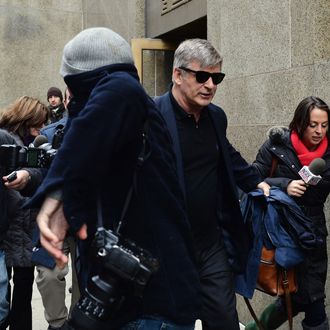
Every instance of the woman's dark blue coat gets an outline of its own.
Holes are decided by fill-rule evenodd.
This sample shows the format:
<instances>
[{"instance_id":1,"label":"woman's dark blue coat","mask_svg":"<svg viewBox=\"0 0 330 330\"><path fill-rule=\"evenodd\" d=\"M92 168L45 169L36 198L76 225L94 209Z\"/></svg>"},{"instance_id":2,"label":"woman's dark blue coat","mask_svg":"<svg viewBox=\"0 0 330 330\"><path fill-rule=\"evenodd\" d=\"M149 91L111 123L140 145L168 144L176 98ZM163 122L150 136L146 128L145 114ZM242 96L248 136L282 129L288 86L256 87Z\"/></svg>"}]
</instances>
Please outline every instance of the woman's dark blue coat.
<instances>
[{"instance_id":1,"label":"woman's dark blue coat","mask_svg":"<svg viewBox=\"0 0 330 330\"><path fill-rule=\"evenodd\" d=\"M102 212L105 228L111 228L119 220L125 198L132 181L138 155L141 148L143 126L147 119L148 127L148 148L150 155L138 172L135 192L128 211L122 234L150 252L160 260L160 268L148 284L143 299L129 298L119 314L110 321L113 329L128 321L142 315L159 315L176 323L183 324L194 322L198 316L200 306L199 281L194 261L194 255L190 225L185 215L183 195L177 180L175 158L172 149L172 142L163 120L151 100L140 85L135 67L127 64L117 64L85 73L66 77L65 81L74 96L69 105L69 118L63 143L56 156L47 176L34 199L34 203L41 202L47 192L58 188L62 188L64 212L72 230L76 231L84 223L88 224L89 238L93 237L96 224L96 202L99 195L102 205ZM81 257L90 265L92 261L86 254Z\"/></svg>"}]
</instances>

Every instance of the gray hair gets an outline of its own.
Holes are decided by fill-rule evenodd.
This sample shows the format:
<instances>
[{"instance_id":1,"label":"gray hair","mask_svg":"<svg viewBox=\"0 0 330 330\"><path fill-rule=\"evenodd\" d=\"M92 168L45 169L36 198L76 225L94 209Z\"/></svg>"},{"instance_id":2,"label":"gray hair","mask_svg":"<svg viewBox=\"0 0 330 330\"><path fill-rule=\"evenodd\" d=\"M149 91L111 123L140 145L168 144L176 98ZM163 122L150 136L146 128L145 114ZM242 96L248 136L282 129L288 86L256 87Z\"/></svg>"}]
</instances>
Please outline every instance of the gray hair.
<instances>
[{"instance_id":1,"label":"gray hair","mask_svg":"<svg viewBox=\"0 0 330 330\"><path fill-rule=\"evenodd\" d=\"M219 53L208 40L195 38L197 39L189 39L182 42L178 47L175 52L174 56L173 69L181 66L188 67L191 62L195 61L199 63L202 68L211 66L212 67L217 65L222 64L222 58Z\"/></svg>"}]
</instances>

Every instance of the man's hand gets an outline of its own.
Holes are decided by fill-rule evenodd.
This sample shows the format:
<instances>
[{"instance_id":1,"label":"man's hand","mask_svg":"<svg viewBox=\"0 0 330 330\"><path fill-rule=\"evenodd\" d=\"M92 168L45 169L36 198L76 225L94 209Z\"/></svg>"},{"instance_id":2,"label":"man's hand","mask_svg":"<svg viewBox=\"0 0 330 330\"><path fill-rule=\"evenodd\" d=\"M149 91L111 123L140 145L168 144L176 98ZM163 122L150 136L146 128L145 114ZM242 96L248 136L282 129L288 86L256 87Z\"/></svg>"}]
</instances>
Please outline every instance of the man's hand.
<instances>
[{"instance_id":1,"label":"man's hand","mask_svg":"<svg viewBox=\"0 0 330 330\"><path fill-rule=\"evenodd\" d=\"M270 191L270 187L267 183L263 181L264 182L259 183L257 186L257 188L261 189L261 191L262 189L265 196L269 196Z\"/></svg>"},{"instance_id":2,"label":"man's hand","mask_svg":"<svg viewBox=\"0 0 330 330\"><path fill-rule=\"evenodd\" d=\"M306 184L303 180L293 180L288 184L287 189L287 191L288 195L296 197L300 197L305 193L306 189L307 189Z\"/></svg>"},{"instance_id":3,"label":"man's hand","mask_svg":"<svg viewBox=\"0 0 330 330\"><path fill-rule=\"evenodd\" d=\"M26 170L18 170L6 176L3 176L2 178L6 187L11 188L9 189L21 190L25 188L27 184L30 180L30 173ZM16 173L16 177L14 176Z\"/></svg>"},{"instance_id":4,"label":"man's hand","mask_svg":"<svg viewBox=\"0 0 330 330\"><path fill-rule=\"evenodd\" d=\"M64 215L62 202L56 199L49 197L47 197L44 201L42 206L39 212L37 217L37 221L40 231L40 242L45 249L54 257L59 268L63 268L68 262L68 257L64 254L62 249L64 240L66 236L67 231L69 227L68 223ZM77 233L77 236L82 240L87 238L87 226L83 225Z\"/></svg>"},{"instance_id":5,"label":"man's hand","mask_svg":"<svg viewBox=\"0 0 330 330\"><path fill-rule=\"evenodd\" d=\"M37 221L40 231L40 242L45 249L55 258L57 264L61 269L68 262L68 258L62 251L64 239L65 239L67 230L68 230L69 226L64 216L62 202L56 199L47 196L39 212L37 217Z\"/></svg>"}]
</instances>

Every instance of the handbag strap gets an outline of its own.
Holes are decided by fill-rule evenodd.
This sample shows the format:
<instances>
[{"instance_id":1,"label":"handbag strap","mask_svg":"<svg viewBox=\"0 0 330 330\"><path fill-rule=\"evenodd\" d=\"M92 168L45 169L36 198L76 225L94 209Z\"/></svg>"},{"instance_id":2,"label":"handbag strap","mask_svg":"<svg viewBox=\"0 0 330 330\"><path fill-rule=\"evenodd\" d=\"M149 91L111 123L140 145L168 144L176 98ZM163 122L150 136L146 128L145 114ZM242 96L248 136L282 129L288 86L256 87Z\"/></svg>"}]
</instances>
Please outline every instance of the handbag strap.
<instances>
[{"instance_id":1,"label":"handbag strap","mask_svg":"<svg viewBox=\"0 0 330 330\"><path fill-rule=\"evenodd\" d=\"M291 296L289 290L288 280L286 275L286 284L284 287L285 295L286 309L288 318L289 328L291 330L293 329L293 322L292 309ZM265 330L265 329L261 322L254 311L252 306L248 298L244 297L243 297L246 304L252 317L260 330ZM284 276L283 278L283 286L284 284ZM286 273L285 269L282 270Z\"/></svg>"},{"instance_id":2,"label":"handbag strap","mask_svg":"<svg viewBox=\"0 0 330 330\"><path fill-rule=\"evenodd\" d=\"M289 329L292 330L293 326L292 304L291 299L291 295L289 289L289 282L288 278L287 271L286 269L281 267L282 279L283 286L284 290L284 294L285 298L286 308L288 319L289 325Z\"/></svg>"},{"instance_id":3,"label":"handbag strap","mask_svg":"<svg viewBox=\"0 0 330 330\"><path fill-rule=\"evenodd\" d=\"M273 177L274 173L278 163L278 158L274 156L272 156L272 160L270 172L269 177Z\"/></svg>"},{"instance_id":4,"label":"handbag strap","mask_svg":"<svg viewBox=\"0 0 330 330\"><path fill-rule=\"evenodd\" d=\"M243 297L246 304L249 310L251 315L253 318L259 329L260 330L265 330L265 329L255 313L251 304L248 298L244 297Z\"/></svg>"},{"instance_id":5,"label":"handbag strap","mask_svg":"<svg viewBox=\"0 0 330 330\"><path fill-rule=\"evenodd\" d=\"M292 308L291 295L289 289L289 283L286 269L282 267L280 267L281 272L282 276L282 281L284 292L286 308L288 319L289 325L289 329L292 330L293 324ZM270 173L269 177L273 176L278 163L278 158L274 156L272 156L272 161Z\"/></svg>"}]
</instances>

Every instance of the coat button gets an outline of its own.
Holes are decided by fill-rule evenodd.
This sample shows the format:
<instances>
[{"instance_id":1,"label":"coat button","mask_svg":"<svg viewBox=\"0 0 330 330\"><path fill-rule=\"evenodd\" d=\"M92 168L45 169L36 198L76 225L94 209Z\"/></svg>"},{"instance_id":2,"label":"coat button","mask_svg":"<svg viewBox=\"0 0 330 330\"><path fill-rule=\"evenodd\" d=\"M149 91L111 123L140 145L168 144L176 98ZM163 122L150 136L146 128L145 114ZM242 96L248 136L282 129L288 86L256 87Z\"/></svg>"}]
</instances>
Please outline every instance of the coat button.
<instances>
[{"instance_id":1,"label":"coat button","mask_svg":"<svg viewBox=\"0 0 330 330\"><path fill-rule=\"evenodd\" d=\"M279 156L282 158L285 156L283 154Z\"/></svg>"},{"instance_id":2,"label":"coat button","mask_svg":"<svg viewBox=\"0 0 330 330\"><path fill-rule=\"evenodd\" d=\"M295 165L291 165L292 168L295 168Z\"/></svg>"}]
</instances>

